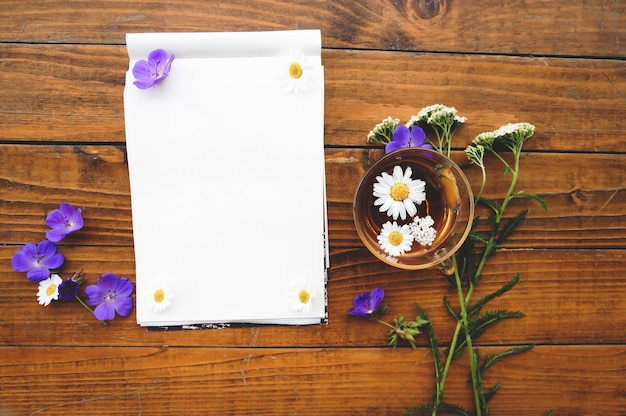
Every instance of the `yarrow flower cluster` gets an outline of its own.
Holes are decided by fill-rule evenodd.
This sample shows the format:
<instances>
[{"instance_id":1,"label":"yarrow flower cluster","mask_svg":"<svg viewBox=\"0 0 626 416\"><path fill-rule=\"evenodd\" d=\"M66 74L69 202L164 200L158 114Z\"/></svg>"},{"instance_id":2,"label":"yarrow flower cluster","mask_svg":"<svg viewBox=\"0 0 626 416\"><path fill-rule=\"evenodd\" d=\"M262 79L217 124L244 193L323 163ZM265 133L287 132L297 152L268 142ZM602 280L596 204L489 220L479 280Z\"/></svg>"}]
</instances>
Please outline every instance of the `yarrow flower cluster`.
<instances>
[{"instance_id":1,"label":"yarrow flower cluster","mask_svg":"<svg viewBox=\"0 0 626 416\"><path fill-rule=\"evenodd\" d=\"M57 247L54 243L60 241L68 235L83 228L83 221L81 209L77 209L68 203L61 203L59 208L51 211L46 218L46 224L51 228L46 234L48 239L36 244L32 242L26 243L12 258L12 268L18 272L25 272L28 280L38 283L37 300L40 305L47 306L53 301L62 300L67 301L76 300L93 313L96 318L104 322L113 319L116 311L121 317L129 315L133 307L133 301L131 296L135 286L125 277L119 278L115 275L110 273L103 275L96 283L85 288L85 293L88 297L84 302L79 296L79 287L85 280L83 272L74 273L67 279L63 279L58 273L59 268L63 265L65 259L63 255L57 252ZM90 309L89 305L95 306L95 310Z\"/></svg>"},{"instance_id":2,"label":"yarrow flower cluster","mask_svg":"<svg viewBox=\"0 0 626 416\"><path fill-rule=\"evenodd\" d=\"M451 139L459 125L463 124L467 119L458 115L455 108L439 104L435 104L424 108L416 115L411 116L408 122L404 125L400 125L400 120L389 117L378 124L369 133L367 137L369 143L385 144L386 153L405 147L420 147L432 149L434 146L440 153L450 156L450 149ZM432 131L437 138L436 142L427 139L425 129Z\"/></svg>"},{"instance_id":3,"label":"yarrow flower cluster","mask_svg":"<svg viewBox=\"0 0 626 416\"><path fill-rule=\"evenodd\" d=\"M519 282L519 272L496 291L472 301L472 296L488 259L499 249L509 236L525 219L527 208L506 221L502 221L510 200L524 198L536 201L547 211L547 205L539 197L515 190L518 178L523 144L536 132L532 123L508 123L494 131L479 133L465 150L467 159L482 170L482 181L479 192L474 194L473 205L483 204L489 212L482 232L478 226L470 232L462 247L450 257L452 273L446 273L457 292L459 302L456 306L444 295L444 302L447 312L457 323L445 350L440 349L435 330L425 310L416 302L417 316L412 322L401 316L391 322L377 321L390 328L387 340L394 349L401 340L415 348L423 326L434 357L435 380L432 399L426 404L407 410L410 414L427 413L435 416L441 412L446 413L470 414L471 412L443 398L450 365L466 350L468 357L470 378L473 391L475 415L489 415L488 402L500 387L499 383L490 388L483 385L483 373L501 358L526 351L533 346L518 346L484 358L472 341L488 328L505 319L521 318L523 313L500 308L489 311L483 310L491 300L502 296ZM383 171L374 185L375 206L394 220L383 223L378 239L381 249L391 256L398 256L410 250L413 243L432 246L437 236L435 221L430 215L417 216L418 207L426 200L425 188L420 179L413 179L411 170L395 166L391 175ZM466 123L466 118L458 116L456 108L435 104L424 108L405 125L390 117L377 124L367 137L369 143L384 144L387 153L401 148L429 144L445 156L450 156L451 139L459 125ZM511 181L504 197L498 201L481 196L487 180L484 159L488 153L504 164L504 171ZM363 292L353 299L354 306L347 314L365 317L380 316L379 307L385 292L377 287L370 294ZM437 135L434 142L421 134L426 131ZM513 157L501 155L501 149L512 151ZM473 225L484 219L473 217Z\"/></svg>"}]
</instances>

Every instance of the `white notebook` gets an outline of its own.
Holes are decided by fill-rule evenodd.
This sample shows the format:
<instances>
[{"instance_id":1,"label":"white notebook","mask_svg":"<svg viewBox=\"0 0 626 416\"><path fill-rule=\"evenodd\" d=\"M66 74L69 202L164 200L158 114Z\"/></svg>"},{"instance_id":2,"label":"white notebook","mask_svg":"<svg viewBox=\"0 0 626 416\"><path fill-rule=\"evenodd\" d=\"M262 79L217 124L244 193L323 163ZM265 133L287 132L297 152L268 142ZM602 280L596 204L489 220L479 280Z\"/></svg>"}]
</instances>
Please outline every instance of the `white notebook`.
<instances>
[{"instance_id":1,"label":"white notebook","mask_svg":"<svg viewBox=\"0 0 626 416\"><path fill-rule=\"evenodd\" d=\"M324 118L324 79L321 61L321 36L318 30L294 31L227 33L168 33L128 34L126 41L130 60L124 93L126 137L130 178L136 271L136 315L138 324L145 326L185 326L228 323L267 324L313 324L326 322L326 270L328 266L323 138ZM149 89L142 90L133 85L132 66L156 48L175 55L168 78ZM288 90L283 73L295 55L301 61L303 89ZM158 302L155 290L160 289L168 302Z\"/></svg>"}]
</instances>

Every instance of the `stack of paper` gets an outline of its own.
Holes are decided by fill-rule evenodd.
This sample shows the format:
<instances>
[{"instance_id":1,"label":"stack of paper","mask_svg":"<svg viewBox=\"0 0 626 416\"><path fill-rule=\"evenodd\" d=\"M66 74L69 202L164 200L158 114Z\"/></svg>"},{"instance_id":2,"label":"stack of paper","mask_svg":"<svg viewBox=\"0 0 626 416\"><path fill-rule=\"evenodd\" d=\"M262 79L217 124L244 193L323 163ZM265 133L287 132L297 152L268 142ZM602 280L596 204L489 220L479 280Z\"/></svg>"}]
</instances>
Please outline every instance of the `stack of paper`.
<instances>
[{"instance_id":1,"label":"stack of paper","mask_svg":"<svg viewBox=\"0 0 626 416\"><path fill-rule=\"evenodd\" d=\"M321 38L319 30L245 33L167 33L126 35L130 63L124 94L127 149L130 177L136 268L136 320L142 326L184 326L198 324L238 323L312 324L326 322L326 270L328 266L326 235L323 130L324 77L321 62ZM132 67L156 48L175 55L168 78L149 89L142 90L133 85ZM285 77L289 67L296 59L303 70L301 78Z\"/></svg>"}]
</instances>

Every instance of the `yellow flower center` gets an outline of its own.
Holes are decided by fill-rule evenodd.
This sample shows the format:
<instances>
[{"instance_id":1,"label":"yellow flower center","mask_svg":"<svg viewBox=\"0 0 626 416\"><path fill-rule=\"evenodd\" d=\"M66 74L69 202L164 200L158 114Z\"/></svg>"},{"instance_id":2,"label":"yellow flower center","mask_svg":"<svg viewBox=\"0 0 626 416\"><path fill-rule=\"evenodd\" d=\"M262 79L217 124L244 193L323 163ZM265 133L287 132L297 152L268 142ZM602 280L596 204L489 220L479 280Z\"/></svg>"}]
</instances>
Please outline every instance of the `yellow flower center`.
<instances>
[{"instance_id":1,"label":"yellow flower center","mask_svg":"<svg viewBox=\"0 0 626 416\"><path fill-rule=\"evenodd\" d=\"M408 197L409 193L409 189L407 185L403 183L396 183L391 187L390 194L392 198L396 201L402 201L406 199Z\"/></svg>"},{"instance_id":2,"label":"yellow flower center","mask_svg":"<svg viewBox=\"0 0 626 416\"><path fill-rule=\"evenodd\" d=\"M51 284L47 287L46 292L46 296L52 296L55 292L57 287L55 284Z\"/></svg>"},{"instance_id":3,"label":"yellow flower center","mask_svg":"<svg viewBox=\"0 0 626 416\"><path fill-rule=\"evenodd\" d=\"M290 64L289 69L289 74L291 78L298 79L302 76L303 72L302 68L298 62L295 62Z\"/></svg>"},{"instance_id":4,"label":"yellow flower center","mask_svg":"<svg viewBox=\"0 0 626 416\"><path fill-rule=\"evenodd\" d=\"M164 300L165 296L165 293L163 289L156 289L153 296L155 302L160 303Z\"/></svg>"},{"instance_id":5,"label":"yellow flower center","mask_svg":"<svg viewBox=\"0 0 626 416\"><path fill-rule=\"evenodd\" d=\"M397 246L401 244L403 240L403 236L401 232L397 231L393 231L389 234L388 239L389 241L392 245Z\"/></svg>"},{"instance_id":6,"label":"yellow flower center","mask_svg":"<svg viewBox=\"0 0 626 416\"><path fill-rule=\"evenodd\" d=\"M306 290L303 289L299 291L298 296L299 301L303 304L307 304L309 301L311 297L310 293Z\"/></svg>"}]
</instances>

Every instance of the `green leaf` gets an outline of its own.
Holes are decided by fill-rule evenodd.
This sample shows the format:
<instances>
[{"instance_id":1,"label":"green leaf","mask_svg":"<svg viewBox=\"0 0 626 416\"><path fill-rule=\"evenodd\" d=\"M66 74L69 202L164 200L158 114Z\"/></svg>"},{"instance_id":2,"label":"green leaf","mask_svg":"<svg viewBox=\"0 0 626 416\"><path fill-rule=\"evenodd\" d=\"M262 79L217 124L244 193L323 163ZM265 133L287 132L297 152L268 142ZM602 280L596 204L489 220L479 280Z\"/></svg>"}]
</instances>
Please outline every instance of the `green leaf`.
<instances>
[{"instance_id":1,"label":"green leaf","mask_svg":"<svg viewBox=\"0 0 626 416\"><path fill-rule=\"evenodd\" d=\"M531 199L539 203L546 213L547 211L548 213L548 207L546 201L541 198L535 195L526 193L523 191L518 191L520 192L513 193L510 198L526 198Z\"/></svg>"},{"instance_id":2,"label":"green leaf","mask_svg":"<svg viewBox=\"0 0 626 416\"><path fill-rule=\"evenodd\" d=\"M468 330L471 337L476 338L492 326L505 319L520 318L524 317L524 313L517 311L510 311L503 309L499 309L497 310L489 311L468 322Z\"/></svg>"},{"instance_id":3,"label":"green leaf","mask_svg":"<svg viewBox=\"0 0 626 416\"><path fill-rule=\"evenodd\" d=\"M516 217L509 219L502 229L498 238L496 241L499 244L506 240L506 239L523 221L525 219L528 212L528 208L519 213Z\"/></svg>"},{"instance_id":4,"label":"green leaf","mask_svg":"<svg viewBox=\"0 0 626 416\"><path fill-rule=\"evenodd\" d=\"M499 381L498 383L486 392L484 394L485 401L488 402L490 401L500 388L501 387L501 383Z\"/></svg>"},{"instance_id":5,"label":"green leaf","mask_svg":"<svg viewBox=\"0 0 626 416\"><path fill-rule=\"evenodd\" d=\"M475 304L468 308L468 317L478 312L485 304L494 299L501 296L516 286L520 279L520 274L519 272L514 275L512 279L508 281L499 289L489 294L484 296L475 303Z\"/></svg>"},{"instance_id":6,"label":"green leaf","mask_svg":"<svg viewBox=\"0 0 626 416\"><path fill-rule=\"evenodd\" d=\"M419 313L419 318L425 321L424 325L427 336L428 336L432 351L435 365L437 383L439 381L443 372L443 367L441 361L441 357L438 342L435 334L434 329L426 311L416 302L415 306Z\"/></svg>"},{"instance_id":7,"label":"green leaf","mask_svg":"<svg viewBox=\"0 0 626 416\"><path fill-rule=\"evenodd\" d=\"M469 411L458 405L450 403L441 403L437 408L437 410L442 412L451 413L463 416L471 416L471 413ZM432 414L434 407L434 403L428 403L428 404L408 409L407 409L402 413L406 415L419 414Z\"/></svg>"},{"instance_id":8,"label":"green leaf","mask_svg":"<svg viewBox=\"0 0 626 416\"><path fill-rule=\"evenodd\" d=\"M480 204L484 205L489 208L497 214L500 210L500 206L498 202L496 200L482 197L481 197L476 201L478 205L479 204Z\"/></svg>"},{"instance_id":9,"label":"green leaf","mask_svg":"<svg viewBox=\"0 0 626 416\"><path fill-rule=\"evenodd\" d=\"M444 296L443 299L444 305L449 313L454 319L458 321L459 319L459 317L450 303L446 296Z\"/></svg>"},{"instance_id":10,"label":"green leaf","mask_svg":"<svg viewBox=\"0 0 626 416\"><path fill-rule=\"evenodd\" d=\"M480 372L482 373L492 366L497 362L503 358L509 356L519 354L527 351L533 348L533 345L527 345L525 346L515 347L499 353L495 354L490 354L483 363L480 367Z\"/></svg>"}]
</instances>

